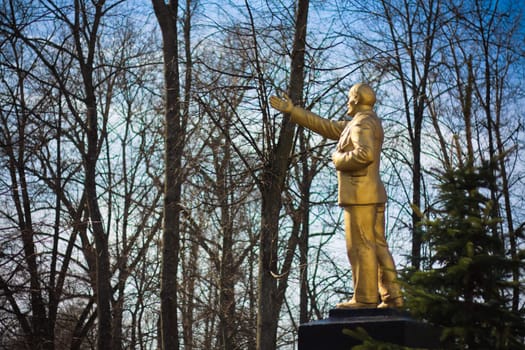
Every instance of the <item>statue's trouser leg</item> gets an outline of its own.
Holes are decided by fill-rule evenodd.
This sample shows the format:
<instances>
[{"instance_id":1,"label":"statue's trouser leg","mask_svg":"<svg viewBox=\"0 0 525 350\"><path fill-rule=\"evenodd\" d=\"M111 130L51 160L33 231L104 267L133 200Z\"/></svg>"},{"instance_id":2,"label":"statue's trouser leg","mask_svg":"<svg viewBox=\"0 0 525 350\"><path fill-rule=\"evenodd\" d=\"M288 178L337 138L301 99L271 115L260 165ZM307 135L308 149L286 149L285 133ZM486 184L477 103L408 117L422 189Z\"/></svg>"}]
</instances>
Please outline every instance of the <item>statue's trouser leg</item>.
<instances>
[{"instance_id":1,"label":"statue's trouser leg","mask_svg":"<svg viewBox=\"0 0 525 350\"><path fill-rule=\"evenodd\" d=\"M352 299L356 303L377 304L378 298L378 262L376 248L375 226L376 220L376 205L352 205L344 208L345 227L347 251L352 270L354 286L354 295Z\"/></svg>"},{"instance_id":2,"label":"statue's trouser leg","mask_svg":"<svg viewBox=\"0 0 525 350\"><path fill-rule=\"evenodd\" d=\"M401 296L400 288L397 282L397 275L393 258L388 248L385 236L385 222L384 215L385 209L384 205L378 205L377 208L375 225L376 245L376 249L379 268L378 271L379 293L383 302L388 302Z\"/></svg>"}]
</instances>

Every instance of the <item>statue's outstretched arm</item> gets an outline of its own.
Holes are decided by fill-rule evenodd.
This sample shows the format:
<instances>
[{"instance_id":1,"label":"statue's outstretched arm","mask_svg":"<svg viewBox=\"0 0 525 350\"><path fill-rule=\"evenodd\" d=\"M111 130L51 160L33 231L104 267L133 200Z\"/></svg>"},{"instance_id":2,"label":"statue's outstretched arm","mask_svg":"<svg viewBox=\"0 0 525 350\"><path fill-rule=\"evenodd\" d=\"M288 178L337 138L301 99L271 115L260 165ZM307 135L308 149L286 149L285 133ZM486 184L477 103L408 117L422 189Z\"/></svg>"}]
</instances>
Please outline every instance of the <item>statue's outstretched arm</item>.
<instances>
[{"instance_id":1,"label":"statue's outstretched arm","mask_svg":"<svg viewBox=\"0 0 525 350\"><path fill-rule=\"evenodd\" d=\"M281 112L289 114L291 118L291 121L311 130L329 139L338 140L347 122L334 122L321 117L315 113L294 105L291 100L287 95L283 95L283 97L273 96L270 97L270 105L275 109Z\"/></svg>"}]
</instances>

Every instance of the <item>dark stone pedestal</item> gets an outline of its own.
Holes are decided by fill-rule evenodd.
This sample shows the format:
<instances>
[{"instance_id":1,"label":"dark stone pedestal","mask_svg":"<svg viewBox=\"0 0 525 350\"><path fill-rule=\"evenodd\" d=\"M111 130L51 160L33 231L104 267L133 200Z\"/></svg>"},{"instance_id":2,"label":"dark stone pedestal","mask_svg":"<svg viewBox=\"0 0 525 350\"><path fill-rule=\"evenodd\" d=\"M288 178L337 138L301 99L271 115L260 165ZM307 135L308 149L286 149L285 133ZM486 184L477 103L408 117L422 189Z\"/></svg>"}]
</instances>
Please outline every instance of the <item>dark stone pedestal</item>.
<instances>
[{"instance_id":1,"label":"dark stone pedestal","mask_svg":"<svg viewBox=\"0 0 525 350\"><path fill-rule=\"evenodd\" d=\"M325 349L336 350L350 350L352 346L358 345L362 342L345 334L343 334L343 329L355 329L361 326L372 338L382 341L410 347L429 349L438 348L440 332L436 327L412 319L408 313L394 309L332 309L329 314L329 318L304 324L299 327L299 337L298 350L321 350Z\"/></svg>"}]
</instances>

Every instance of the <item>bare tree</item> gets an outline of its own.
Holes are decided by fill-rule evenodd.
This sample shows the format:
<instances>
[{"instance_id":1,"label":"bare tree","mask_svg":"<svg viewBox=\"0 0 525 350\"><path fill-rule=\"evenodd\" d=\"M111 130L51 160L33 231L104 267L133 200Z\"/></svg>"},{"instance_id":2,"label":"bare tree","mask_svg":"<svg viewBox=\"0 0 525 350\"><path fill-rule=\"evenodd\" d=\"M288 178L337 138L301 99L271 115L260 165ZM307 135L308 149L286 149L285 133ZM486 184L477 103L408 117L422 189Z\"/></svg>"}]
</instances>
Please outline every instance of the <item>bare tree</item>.
<instances>
[{"instance_id":1,"label":"bare tree","mask_svg":"<svg viewBox=\"0 0 525 350\"><path fill-rule=\"evenodd\" d=\"M501 186L492 185L490 197L492 201L492 216L505 218L500 225L494 224L492 230L495 235L506 232L502 238L508 245L508 253L514 261L518 261L517 249L519 245L516 224L516 220L519 216L513 204L513 184L519 183L519 172L511 175L515 170L517 158L516 148L522 123L512 116L513 99L520 99L518 84L512 76L523 60L523 53L516 49L516 43L522 40L518 30L520 11L509 4L495 2L489 5L479 1L475 1L465 4L450 4L456 21L451 22L443 29L449 40L447 48L452 60L450 73L456 83L452 91L461 106L461 116L464 123L465 133L457 132L457 162L473 164L480 160L498 159L499 168L492 171L498 172L501 179ZM517 265L513 269L512 311L519 311L519 269ZM480 52L475 57L471 52Z\"/></svg>"},{"instance_id":2,"label":"bare tree","mask_svg":"<svg viewBox=\"0 0 525 350\"><path fill-rule=\"evenodd\" d=\"M11 75L12 79L2 78L2 103L0 111L1 135L1 155L6 165L3 176L3 188L7 189L7 194L13 203L14 211L2 209L2 221L7 220L11 229L6 230L10 239L21 242L20 253L24 257L22 262L16 259L16 254L10 253L6 241L2 240L3 254L19 269L24 270L23 278L28 280L28 286L21 286L28 293L29 307L32 311L32 320L25 316L23 302L17 298L16 281L12 280L17 271L12 269L10 274L0 275L0 287L25 336L26 346L37 349L54 349L54 323L49 320L46 308L44 290L38 258L37 238L38 224L34 219L35 204L31 198L31 174L26 170L33 151L47 140L35 136L30 137L29 132L35 129L31 116L35 108L44 103L45 96L41 96L32 104L28 94L30 90L26 72L29 68L34 57L27 57L24 53L21 42L7 33L7 39L2 48L2 72ZM7 10L14 14L13 4L5 4ZM52 255L56 259L57 251L55 250ZM8 19L14 20L14 16ZM19 248L15 246L15 251Z\"/></svg>"},{"instance_id":3,"label":"bare tree","mask_svg":"<svg viewBox=\"0 0 525 350\"><path fill-rule=\"evenodd\" d=\"M191 1L186 1L186 19L184 26L186 73L186 82L184 88L184 95L181 94L179 66L181 62L179 55L178 10L178 1L152 0L154 11L162 33L165 87L165 166L164 189L164 213L161 293L161 340L163 349L179 349L178 312L178 291L177 280L181 234L181 210L182 184L184 176L182 169L182 159L186 136L186 127L188 115L188 101L191 84L191 74L190 35Z\"/></svg>"},{"instance_id":4,"label":"bare tree","mask_svg":"<svg viewBox=\"0 0 525 350\"><path fill-rule=\"evenodd\" d=\"M265 161L260 184L260 190L262 195L260 240L259 247L258 299L257 334L257 349L276 349L277 329L280 309L283 302L286 279L281 280L280 286L274 276L278 270L277 265L280 209L282 205L281 200L295 130L295 125L289 121L289 116L285 116L280 129L277 144L270 143L265 156ZM294 26L295 32L291 57L291 72L288 93L293 102L299 105L303 103L304 66L306 43L307 23L309 0L299 0L296 5ZM259 88L262 92L264 82L259 79ZM295 247L290 247L289 252L295 251ZM263 111L263 116L267 111L267 107ZM262 78L262 72L258 72Z\"/></svg>"}]
</instances>

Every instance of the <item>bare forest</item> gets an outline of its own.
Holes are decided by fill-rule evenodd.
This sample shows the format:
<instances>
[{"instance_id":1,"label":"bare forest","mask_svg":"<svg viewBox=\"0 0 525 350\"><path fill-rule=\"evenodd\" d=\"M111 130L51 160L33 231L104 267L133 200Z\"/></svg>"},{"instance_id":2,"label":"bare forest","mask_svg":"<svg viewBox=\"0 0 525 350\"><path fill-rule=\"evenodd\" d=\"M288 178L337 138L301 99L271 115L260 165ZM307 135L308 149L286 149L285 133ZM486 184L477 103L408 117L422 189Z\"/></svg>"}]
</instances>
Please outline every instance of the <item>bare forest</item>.
<instances>
[{"instance_id":1,"label":"bare forest","mask_svg":"<svg viewBox=\"0 0 525 350\"><path fill-rule=\"evenodd\" d=\"M491 200L491 216L499 218L490 231L504 242L504 254L513 261L523 259L525 218L525 48L525 7L520 1L444 0L311 1L237 0L6 0L0 1L0 350L105 349L233 349L261 350L296 349L298 325L327 316L328 310L352 294L350 270L346 258L341 210L337 205L337 177L330 158L335 144L295 125L268 105L269 96L287 94L295 103L329 119L345 119L346 93L351 84L365 80L378 92L377 112L385 130L381 174L388 192L387 237L399 270L428 270L432 247L425 243L421 220L438 204L438 171L495 159L497 183L485 192ZM523 270L516 266L507 277L508 311L524 312Z\"/></svg>"}]
</instances>

